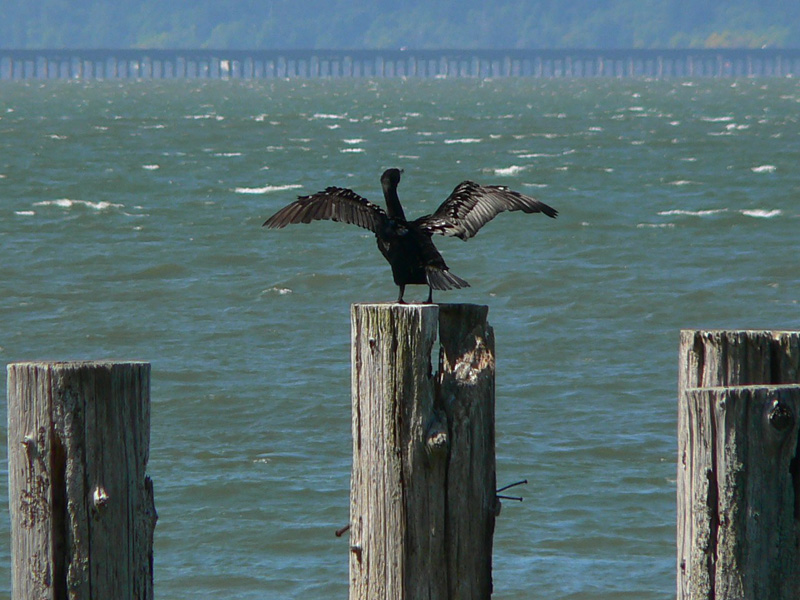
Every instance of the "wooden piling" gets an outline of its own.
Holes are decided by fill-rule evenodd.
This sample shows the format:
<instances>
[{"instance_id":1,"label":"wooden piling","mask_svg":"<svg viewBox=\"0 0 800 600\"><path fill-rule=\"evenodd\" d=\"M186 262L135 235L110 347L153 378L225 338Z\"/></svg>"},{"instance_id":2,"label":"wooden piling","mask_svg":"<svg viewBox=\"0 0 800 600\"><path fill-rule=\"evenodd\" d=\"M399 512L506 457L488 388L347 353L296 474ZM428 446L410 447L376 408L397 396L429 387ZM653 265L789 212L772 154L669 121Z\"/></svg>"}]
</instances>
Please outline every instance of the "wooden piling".
<instances>
[{"instance_id":1,"label":"wooden piling","mask_svg":"<svg viewBox=\"0 0 800 600\"><path fill-rule=\"evenodd\" d=\"M500 506L496 497L494 434L494 335L486 320L487 307L471 305L356 305L352 306L353 466L351 486L350 575L350 600L412 600L423 598L446 600L487 599L491 594L491 558L494 521ZM438 359L431 356L437 348Z\"/></svg>"},{"instance_id":2,"label":"wooden piling","mask_svg":"<svg viewBox=\"0 0 800 600\"><path fill-rule=\"evenodd\" d=\"M712 330L706 331L684 330L680 333L679 390L698 387L722 387L767 384L774 385L800 383L800 331L736 330Z\"/></svg>"},{"instance_id":3,"label":"wooden piling","mask_svg":"<svg viewBox=\"0 0 800 600\"><path fill-rule=\"evenodd\" d=\"M15 363L8 365L9 479L13 600L45 599L62 600L151 600L153 596L153 532L156 520L152 482L146 475L149 447L149 402L150 364L139 362L85 362L37 362Z\"/></svg>"},{"instance_id":4,"label":"wooden piling","mask_svg":"<svg viewBox=\"0 0 800 600\"><path fill-rule=\"evenodd\" d=\"M680 345L678 433L677 520L677 600L693 600L718 598L800 600L800 439L797 432L800 419L800 332L744 331L682 331Z\"/></svg>"}]
</instances>

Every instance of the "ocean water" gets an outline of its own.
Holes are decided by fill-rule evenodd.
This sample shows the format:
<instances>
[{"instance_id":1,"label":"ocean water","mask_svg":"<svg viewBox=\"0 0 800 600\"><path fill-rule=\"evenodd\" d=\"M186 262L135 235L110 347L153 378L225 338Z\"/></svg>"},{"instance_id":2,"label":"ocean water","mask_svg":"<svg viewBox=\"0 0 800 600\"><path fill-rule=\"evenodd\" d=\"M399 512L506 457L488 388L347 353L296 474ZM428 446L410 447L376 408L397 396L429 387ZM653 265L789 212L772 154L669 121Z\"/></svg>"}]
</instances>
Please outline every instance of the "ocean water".
<instances>
[{"instance_id":1,"label":"ocean water","mask_svg":"<svg viewBox=\"0 0 800 600\"><path fill-rule=\"evenodd\" d=\"M456 239L436 239L452 271L472 284L470 289L435 293L436 301L486 303L497 340L497 445L499 485L527 478L523 502L505 502L495 533L494 582L496 599L663 599L674 598L677 344L680 328L800 328L798 233L800 229L800 83L790 80L510 80L196 82L3 82L0 98L0 361L97 358L138 359L152 362L151 474L159 517L155 540L155 586L158 599L325 599L347 597L347 540L333 533L347 522L350 466L349 307L354 302L392 301L398 293L368 231L328 221L267 232L260 224L297 195L339 184L380 202L379 174L390 165L406 169L399 191L409 216L431 213L461 179L502 184L539 198L561 211L557 221L538 215L502 214L466 244ZM0 506L0 597L9 594L8 505ZM0 497L7 497L6 428L2 428ZM428 290L411 286L406 299L423 300Z\"/></svg>"}]
</instances>

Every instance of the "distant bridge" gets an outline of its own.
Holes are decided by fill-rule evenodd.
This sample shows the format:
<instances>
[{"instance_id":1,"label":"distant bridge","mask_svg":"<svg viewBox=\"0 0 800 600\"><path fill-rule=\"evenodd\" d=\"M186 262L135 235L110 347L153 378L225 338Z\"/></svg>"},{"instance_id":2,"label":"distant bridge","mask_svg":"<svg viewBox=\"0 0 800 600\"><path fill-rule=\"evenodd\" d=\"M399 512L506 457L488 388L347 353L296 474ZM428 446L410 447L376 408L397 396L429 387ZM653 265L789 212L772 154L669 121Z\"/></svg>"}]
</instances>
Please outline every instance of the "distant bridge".
<instances>
[{"instance_id":1,"label":"distant bridge","mask_svg":"<svg viewBox=\"0 0 800 600\"><path fill-rule=\"evenodd\" d=\"M228 79L391 77L434 78L464 77L472 78L510 77L566 78L597 77L617 78L630 77L661 79L691 77L779 77L800 76L800 49L578 50L224 50L102 49L26 50L0 49L0 79L171 79L175 78Z\"/></svg>"}]
</instances>

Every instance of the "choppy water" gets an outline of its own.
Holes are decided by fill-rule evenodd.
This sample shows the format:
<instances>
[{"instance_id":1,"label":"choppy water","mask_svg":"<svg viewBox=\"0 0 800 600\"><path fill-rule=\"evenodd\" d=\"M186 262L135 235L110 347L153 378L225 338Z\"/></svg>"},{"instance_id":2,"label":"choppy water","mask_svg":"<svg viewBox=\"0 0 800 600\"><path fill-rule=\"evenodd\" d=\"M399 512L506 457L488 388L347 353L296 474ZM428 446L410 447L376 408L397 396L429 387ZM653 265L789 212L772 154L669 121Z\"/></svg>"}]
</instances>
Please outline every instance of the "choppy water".
<instances>
[{"instance_id":1,"label":"choppy water","mask_svg":"<svg viewBox=\"0 0 800 600\"><path fill-rule=\"evenodd\" d=\"M380 201L379 174L388 165L406 169L400 192L409 215L430 213L461 179L504 184L540 198L560 210L559 220L503 214L466 245L452 238L437 241L453 272L473 283L471 289L437 294L438 300L488 303L498 345L498 483L527 478L524 503L506 503L495 534L495 597L505 599L664 599L674 597L676 353L679 328L800 327L799 241L800 84L778 79L750 81L334 81L111 83L3 83L0 95L0 360L95 358L143 359L153 362L151 472L160 519L155 533L157 598L343 598L347 592L347 542L332 533L347 522L350 465L349 304L396 298L389 270L365 231L330 222L266 232L261 222L297 194L340 184ZM0 596L9 591L8 512L4 502L0 513ZM426 290L412 287L407 297L424 299ZM6 466L3 462L0 496L6 496Z\"/></svg>"}]
</instances>

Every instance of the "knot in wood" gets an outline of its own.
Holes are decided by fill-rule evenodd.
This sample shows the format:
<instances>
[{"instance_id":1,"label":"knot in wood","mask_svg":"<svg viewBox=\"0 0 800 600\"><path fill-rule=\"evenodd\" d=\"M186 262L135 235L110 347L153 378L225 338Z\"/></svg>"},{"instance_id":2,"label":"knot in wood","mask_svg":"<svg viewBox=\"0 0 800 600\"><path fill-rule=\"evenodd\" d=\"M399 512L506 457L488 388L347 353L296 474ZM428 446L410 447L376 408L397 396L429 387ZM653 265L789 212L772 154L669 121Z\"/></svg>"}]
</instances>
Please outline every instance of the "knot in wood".
<instances>
[{"instance_id":1,"label":"knot in wood","mask_svg":"<svg viewBox=\"0 0 800 600\"><path fill-rule=\"evenodd\" d=\"M456 379L462 382L473 384L477 381L477 374L470 361L460 361L455 365L454 372Z\"/></svg>"},{"instance_id":2,"label":"knot in wood","mask_svg":"<svg viewBox=\"0 0 800 600\"><path fill-rule=\"evenodd\" d=\"M109 496L105 490L102 486L97 486L94 491L92 496L95 509L99 510L103 508L107 504L109 500Z\"/></svg>"},{"instance_id":3,"label":"knot in wood","mask_svg":"<svg viewBox=\"0 0 800 600\"><path fill-rule=\"evenodd\" d=\"M446 452L448 447L448 436L446 431L442 429L436 429L429 432L427 439L427 450L429 454L433 455Z\"/></svg>"},{"instance_id":4,"label":"knot in wood","mask_svg":"<svg viewBox=\"0 0 800 600\"><path fill-rule=\"evenodd\" d=\"M768 418L770 425L779 432L783 432L790 428L794 423L794 416L790 407L776 399L769 411Z\"/></svg>"},{"instance_id":5,"label":"knot in wood","mask_svg":"<svg viewBox=\"0 0 800 600\"><path fill-rule=\"evenodd\" d=\"M427 427L425 439L425 448L429 457L442 457L447 455L449 448L449 437L446 422L446 417L443 415L438 415L431 420Z\"/></svg>"},{"instance_id":6,"label":"knot in wood","mask_svg":"<svg viewBox=\"0 0 800 600\"><path fill-rule=\"evenodd\" d=\"M30 458L35 458L39 456L39 452L37 442L35 438L31 435L27 435L22 439L21 443L25 449Z\"/></svg>"}]
</instances>

